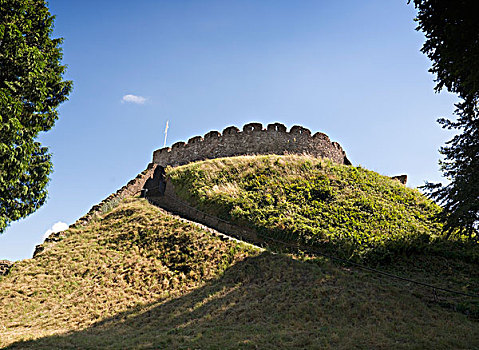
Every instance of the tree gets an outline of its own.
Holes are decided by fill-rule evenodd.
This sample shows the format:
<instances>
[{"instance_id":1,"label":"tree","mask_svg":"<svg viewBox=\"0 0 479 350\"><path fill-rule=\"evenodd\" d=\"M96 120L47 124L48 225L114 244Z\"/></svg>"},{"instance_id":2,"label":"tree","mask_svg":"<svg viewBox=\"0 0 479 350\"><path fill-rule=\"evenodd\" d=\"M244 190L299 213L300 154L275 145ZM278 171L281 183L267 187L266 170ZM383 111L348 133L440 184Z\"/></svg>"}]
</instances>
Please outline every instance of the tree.
<instances>
[{"instance_id":1,"label":"tree","mask_svg":"<svg viewBox=\"0 0 479 350\"><path fill-rule=\"evenodd\" d=\"M444 88L458 95L460 102L455 105L456 120L442 118L437 121L445 128L458 130L458 134L450 140L439 150L445 159L439 162L442 173L451 182L447 185L426 183L425 187L429 194L441 204L444 209L440 216L449 235L453 232L466 233L471 237L478 238L477 230L479 221L479 111L478 107L479 95L479 2L475 0L413 0L418 12L416 20L418 24L417 30L422 30L426 36L426 40L421 50L432 60L431 72L437 76L435 91L440 91Z\"/></svg>"},{"instance_id":2,"label":"tree","mask_svg":"<svg viewBox=\"0 0 479 350\"><path fill-rule=\"evenodd\" d=\"M65 101L72 88L72 82L61 80L66 66L61 65L62 53L60 46L62 39L51 39L54 18L50 13L44 0L0 0L0 233L4 231L9 223L29 215L44 203L47 195L46 187L52 167L51 158L47 148L35 140L39 133L51 129L58 117L57 108L61 102Z\"/></svg>"}]
</instances>

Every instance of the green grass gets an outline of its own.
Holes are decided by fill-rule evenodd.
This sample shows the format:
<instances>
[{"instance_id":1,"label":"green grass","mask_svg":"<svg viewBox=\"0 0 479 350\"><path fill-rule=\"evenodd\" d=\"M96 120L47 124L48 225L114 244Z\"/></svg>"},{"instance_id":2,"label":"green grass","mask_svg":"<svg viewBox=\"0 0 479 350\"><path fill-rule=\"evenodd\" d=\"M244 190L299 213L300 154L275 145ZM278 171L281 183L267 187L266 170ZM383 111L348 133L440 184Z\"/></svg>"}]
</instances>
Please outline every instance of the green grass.
<instances>
[{"instance_id":1,"label":"green grass","mask_svg":"<svg viewBox=\"0 0 479 350\"><path fill-rule=\"evenodd\" d=\"M192 349L271 349L326 348L342 349L479 348L479 300L437 292L402 281L387 278L371 272L336 264L324 258L297 254L281 254L258 250L246 245L223 240L209 232L177 219L140 199L129 198L108 209L85 226L70 229L61 234L60 241L44 243L45 249L35 258L17 262L6 276L0 277L0 347L11 349L140 349L151 348ZM327 174L331 196L323 197L338 203L350 203L342 192L347 190L350 170L325 163L306 157L252 157L206 162L169 170L170 177L175 175L180 193L206 210L281 237L268 215L258 215L265 208L250 203L268 194L263 187L243 188L243 184L254 183L258 169L264 169L262 178L272 183L270 195L291 210L294 219L317 206L308 202L319 201L314 188L307 187L301 179L318 177L321 184L321 173ZM479 269L473 255L464 255L462 245L444 240L431 241L430 237L440 237L439 228L430 222L429 215L439 209L418 193L373 173L368 186L359 184L350 193L352 197L377 192L378 200L388 213L406 209L417 216L406 220L415 230L413 236L428 237L428 243L414 254L398 254L399 250L389 253L393 264L382 258L381 269L420 281L470 293L479 293ZM281 185L302 186L290 204L280 202L291 195L277 196L282 186L274 184L274 176ZM314 236L308 240L305 231L289 231L287 236L316 244ZM249 202L250 216L232 216L233 209ZM398 219L392 230L398 237L407 236ZM400 197L390 205L384 192L388 190ZM384 240L383 234L374 240L373 230L364 239L373 242ZM362 258L373 255L360 249L352 255ZM327 224L333 234L339 230L334 220ZM369 176L366 170L356 169L357 177ZM322 230L314 233L323 240L329 238ZM289 166L272 173L282 161ZM384 189L376 190L374 181L382 182ZM234 167L238 172L221 182ZM288 220L280 220L287 230ZM192 182L188 193L186 179ZM382 245L371 245L373 251ZM229 209L221 210L221 202ZM180 187L181 172L185 173ZM202 175L195 180L193 174Z\"/></svg>"},{"instance_id":2,"label":"green grass","mask_svg":"<svg viewBox=\"0 0 479 350\"><path fill-rule=\"evenodd\" d=\"M445 244L441 226L434 221L434 217L441 209L417 190L410 189L396 181L363 168L336 164L308 156L291 155L287 156L268 155L264 156L250 156L216 159L168 169L167 174L171 179L179 196L203 210L240 225L252 228L264 236L286 241L319 247L324 251L346 259L377 262L392 261L397 255L407 255L427 250L446 251L442 247L446 246L469 260L479 261L477 245L467 245L460 236Z\"/></svg>"}]
</instances>

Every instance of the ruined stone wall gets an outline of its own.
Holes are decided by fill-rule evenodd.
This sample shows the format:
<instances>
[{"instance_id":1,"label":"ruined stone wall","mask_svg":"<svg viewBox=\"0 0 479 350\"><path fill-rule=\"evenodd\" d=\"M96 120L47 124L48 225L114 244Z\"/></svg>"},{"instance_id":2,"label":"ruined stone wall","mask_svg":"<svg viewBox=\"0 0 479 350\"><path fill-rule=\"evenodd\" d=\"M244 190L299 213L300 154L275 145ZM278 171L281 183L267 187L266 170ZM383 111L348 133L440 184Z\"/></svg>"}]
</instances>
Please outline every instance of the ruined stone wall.
<instances>
[{"instance_id":1,"label":"ruined stone wall","mask_svg":"<svg viewBox=\"0 0 479 350\"><path fill-rule=\"evenodd\" d=\"M153 163L163 166L176 166L202 160L243 155L266 154L283 154L287 153L298 154L309 154L316 157L328 158L337 163L350 165L351 164L341 146L336 142L331 142L326 134L318 132L312 135L310 130L300 126L293 126L288 132L285 126L279 123L269 124L265 130L261 123L249 123L244 126L242 131L233 126L224 129L222 133L215 131L210 131L202 137L198 136L189 139L187 143L183 142L178 142L169 147L156 150L153 154Z\"/></svg>"},{"instance_id":2,"label":"ruined stone wall","mask_svg":"<svg viewBox=\"0 0 479 350\"><path fill-rule=\"evenodd\" d=\"M80 225L84 225L88 223L94 216L102 211L102 207L113 201L119 201L124 198L135 196L139 195L144 186L145 182L153 176L154 170L157 165L150 163L144 171L139 174L133 179L114 193L111 194L99 203L95 205L82 217L75 222L72 226Z\"/></svg>"},{"instance_id":3,"label":"ruined stone wall","mask_svg":"<svg viewBox=\"0 0 479 350\"><path fill-rule=\"evenodd\" d=\"M101 203L95 205L82 217L73 224L68 227L73 228L80 226L83 226L87 224L98 215L102 213L104 207L114 202L118 203L122 199L127 197L136 196L140 194L146 182L153 177L154 171L157 165L150 163L144 171L139 174L133 179L114 193L111 194L100 202ZM63 239L64 231L54 232L47 237L42 244L36 246L33 255L35 257L44 251L46 243L59 241ZM0 263L0 274L1 276L2 266Z\"/></svg>"},{"instance_id":4,"label":"ruined stone wall","mask_svg":"<svg viewBox=\"0 0 479 350\"><path fill-rule=\"evenodd\" d=\"M174 186L170 179L166 179L165 184L165 192L161 195L155 194L152 196L147 195L146 197L149 202L167 211L184 218L207 226L237 239L245 241L253 244L262 246L266 243L257 233L256 231L250 228L242 227L203 212L192 206L177 196Z\"/></svg>"}]
</instances>

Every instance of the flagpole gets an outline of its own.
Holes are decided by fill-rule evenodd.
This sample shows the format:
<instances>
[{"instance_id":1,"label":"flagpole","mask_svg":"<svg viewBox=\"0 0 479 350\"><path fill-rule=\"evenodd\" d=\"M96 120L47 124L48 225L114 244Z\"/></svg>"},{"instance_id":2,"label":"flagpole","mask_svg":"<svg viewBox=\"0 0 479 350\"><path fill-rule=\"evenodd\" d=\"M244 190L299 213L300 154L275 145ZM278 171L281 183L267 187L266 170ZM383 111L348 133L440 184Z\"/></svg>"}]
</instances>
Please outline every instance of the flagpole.
<instances>
[{"instance_id":1,"label":"flagpole","mask_svg":"<svg viewBox=\"0 0 479 350\"><path fill-rule=\"evenodd\" d=\"M164 133L165 135L164 142L164 146L162 147L166 147L167 139L168 123L169 121L167 120Z\"/></svg>"}]
</instances>

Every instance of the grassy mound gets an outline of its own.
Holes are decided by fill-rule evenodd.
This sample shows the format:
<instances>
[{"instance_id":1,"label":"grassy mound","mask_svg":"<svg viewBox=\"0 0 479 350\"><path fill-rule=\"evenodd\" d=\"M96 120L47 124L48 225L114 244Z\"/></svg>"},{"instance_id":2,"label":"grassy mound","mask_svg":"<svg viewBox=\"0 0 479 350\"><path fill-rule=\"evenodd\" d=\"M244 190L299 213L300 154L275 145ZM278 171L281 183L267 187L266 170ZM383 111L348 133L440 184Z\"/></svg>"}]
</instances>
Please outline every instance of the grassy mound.
<instances>
[{"instance_id":1,"label":"grassy mound","mask_svg":"<svg viewBox=\"0 0 479 350\"><path fill-rule=\"evenodd\" d=\"M0 347L15 340L39 337L55 333L86 327L99 320L148 302L164 300L180 295L200 286L252 252L246 246L221 240L210 233L165 214L145 201L132 199L123 203L98 221L94 221L85 227L67 230L61 242L47 243L45 251L35 258L17 262L5 277L0 277Z\"/></svg>"},{"instance_id":2,"label":"grassy mound","mask_svg":"<svg viewBox=\"0 0 479 350\"><path fill-rule=\"evenodd\" d=\"M181 221L138 199L129 199L87 226L66 231L59 242L47 243L43 252L35 258L16 263L6 276L0 277L0 347L6 346L10 349L138 349L142 348L201 349L356 348L427 348L442 349L479 347L479 328L476 320L454 310L448 297L439 293L439 300L428 290L366 272L338 266L326 260L262 252L237 243L222 240L208 232ZM477 265L449 259L428 258L425 262L418 259L393 266L416 279L434 283L449 279L451 289L467 284L479 290Z\"/></svg>"},{"instance_id":3,"label":"grassy mound","mask_svg":"<svg viewBox=\"0 0 479 350\"><path fill-rule=\"evenodd\" d=\"M311 263L295 260L283 255L273 255L266 252L255 256L249 256L228 269L223 275L180 297L162 301L155 301L135 307L97 323L91 327L31 341L18 343L11 348L54 349L288 349L412 349L471 349L479 347L479 328L477 323L464 315L442 308L433 302L431 296L407 293L403 287L364 273L340 269L326 263Z\"/></svg>"},{"instance_id":4,"label":"grassy mound","mask_svg":"<svg viewBox=\"0 0 479 350\"><path fill-rule=\"evenodd\" d=\"M311 157L294 155L284 156L270 155L266 156L249 156L217 159L195 163L166 170L179 196L203 210L235 223L253 228L262 235L285 241L317 246L340 257L356 260L387 260L399 254L407 254L424 250L431 242L441 240L441 226L432 220L440 208L416 190L410 189L396 181L363 168L336 164Z\"/></svg>"}]
</instances>

